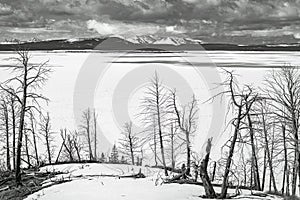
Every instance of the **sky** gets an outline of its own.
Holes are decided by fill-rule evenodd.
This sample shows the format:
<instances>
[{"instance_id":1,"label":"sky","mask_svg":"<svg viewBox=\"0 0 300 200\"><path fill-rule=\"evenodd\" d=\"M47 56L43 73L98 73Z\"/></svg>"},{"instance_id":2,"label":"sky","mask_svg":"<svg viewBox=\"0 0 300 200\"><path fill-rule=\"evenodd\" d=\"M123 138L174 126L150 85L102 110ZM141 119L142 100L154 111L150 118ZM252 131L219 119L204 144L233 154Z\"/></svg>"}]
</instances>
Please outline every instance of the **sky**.
<instances>
[{"instance_id":1,"label":"sky","mask_svg":"<svg viewBox=\"0 0 300 200\"><path fill-rule=\"evenodd\" d=\"M41 39L73 38L84 37L104 37L116 35L126 37L133 37L137 35L171 36L196 38L206 42L249 43L286 43L297 42L300 38L300 0L0 0L0 41L16 39L27 40L34 38Z\"/></svg>"}]
</instances>

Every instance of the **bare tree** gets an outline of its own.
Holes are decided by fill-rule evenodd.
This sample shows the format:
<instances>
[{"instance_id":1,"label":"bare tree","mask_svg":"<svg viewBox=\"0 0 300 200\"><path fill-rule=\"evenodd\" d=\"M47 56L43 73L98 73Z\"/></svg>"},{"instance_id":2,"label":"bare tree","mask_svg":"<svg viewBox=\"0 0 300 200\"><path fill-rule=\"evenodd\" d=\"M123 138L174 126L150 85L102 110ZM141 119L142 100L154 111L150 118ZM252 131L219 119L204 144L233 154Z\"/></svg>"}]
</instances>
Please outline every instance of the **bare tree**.
<instances>
[{"instance_id":1,"label":"bare tree","mask_svg":"<svg viewBox=\"0 0 300 200\"><path fill-rule=\"evenodd\" d=\"M296 195L297 177L297 173L299 170L300 161L299 158L299 129L300 107L300 74L298 69L294 67L287 67L279 70L274 70L269 73L265 80L266 89L264 90L267 97L272 100L272 105L276 115L280 118L285 121L287 126L291 132L293 136L294 146L294 158L293 162L292 183L292 195ZM299 192L300 190L300 184L299 186Z\"/></svg>"},{"instance_id":2,"label":"bare tree","mask_svg":"<svg viewBox=\"0 0 300 200\"><path fill-rule=\"evenodd\" d=\"M18 57L12 59L18 63L11 68L15 74L14 77L7 80L4 83L0 84L0 88L8 93L17 100L20 105L20 112L18 129L18 139L16 153L16 162L15 177L17 185L21 184L21 157L22 143L26 113L31 109L35 109L39 110L39 99L46 100L48 99L37 93L37 90L40 89L47 79L51 69L47 66L47 62L38 65L29 63L30 56L28 51L20 50L22 51L17 51Z\"/></svg>"},{"instance_id":3,"label":"bare tree","mask_svg":"<svg viewBox=\"0 0 300 200\"><path fill-rule=\"evenodd\" d=\"M55 163L58 163L59 161L59 159L61 155L63 149L65 145L65 139L64 135L66 135L67 130L65 129L60 129L60 133L62 140L62 142L59 149L56 159Z\"/></svg>"},{"instance_id":4,"label":"bare tree","mask_svg":"<svg viewBox=\"0 0 300 200\"><path fill-rule=\"evenodd\" d=\"M269 139L268 134L269 136L267 125L266 113L267 114L265 101L266 100L262 101L261 102L261 115L262 121L263 135L265 148L267 159L266 158L269 167L270 173L270 181L271 183L272 181L275 192L277 192L275 176L274 175L273 165L271 152L270 148Z\"/></svg>"},{"instance_id":5,"label":"bare tree","mask_svg":"<svg viewBox=\"0 0 300 200\"><path fill-rule=\"evenodd\" d=\"M33 143L35 155L36 163L38 167L39 163L39 157L38 153L37 140L37 135L36 131L37 129L36 125L37 123L35 118L34 115L33 111L31 111L30 114L30 127L29 129L32 134Z\"/></svg>"},{"instance_id":6,"label":"bare tree","mask_svg":"<svg viewBox=\"0 0 300 200\"><path fill-rule=\"evenodd\" d=\"M5 147L6 151L6 164L7 170L11 170L11 165L10 158L11 160L10 153L10 148L9 135L10 137L9 128L9 121L8 106L7 102L5 98L3 98L0 103L1 116L2 121L3 121L5 133L5 139L6 143Z\"/></svg>"},{"instance_id":7,"label":"bare tree","mask_svg":"<svg viewBox=\"0 0 300 200\"><path fill-rule=\"evenodd\" d=\"M81 138L79 134L79 132L75 131L74 131L72 135L72 139L73 143L77 156L79 163L81 160L81 151L83 148L83 146L82 142L80 138Z\"/></svg>"},{"instance_id":8,"label":"bare tree","mask_svg":"<svg viewBox=\"0 0 300 200\"><path fill-rule=\"evenodd\" d=\"M66 152L67 156L69 157L69 161L74 161L74 157L75 149L74 144L72 138L73 137L69 134L67 134L67 130L65 129L61 129L60 133L61 135L61 137L63 141L62 143Z\"/></svg>"},{"instance_id":9,"label":"bare tree","mask_svg":"<svg viewBox=\"0 0 300 200\"><path fill-rule=\"evenodd\" d=\"M211 145L212 138L211 138L207 140L206 154L204 158L201 162L200 167L200 175L205 191L206 197L209 198L216 198L217 196L212 185L210 181L210 179L207 172L207 168L209 160L211 148L212 144Z\"/></svg>"},{"instance_id":10,"label":"bare tree","mask_svg":"<svg viewBox=\"0 0 300 200\"><path fill-rule=\"evenodd\" d=\"M82 119L82 123L81 128L84 130L87 141L88 146L89 158L91 160L93 160L92 146L91 135L91 126L92 118L90 109L89 108L83 112Z\"/></svg>"},{"instance_id":11,"label":"bare tree","mask_svg":"<svg viewBox=\"0 0 300 200\"><path fill-rule=\"evenodd\" d=\"M257 95L250 86L245 86L241 88L237 84L233 73L229 71L224 70L227 76L227 78L221 85L227 88L225 91L216 95L228 95L230 98L230 106L235 113L236 116L230 121L234 127L234 131L230 141L229 149L228 154L226 161L224 174L223 175L223 179L221 193L219 198L226 198L228 186L228 180L231 166L233 158L234 151L238 136L240 132L242 121L248 114L253 104L257 100Z\"/></svg>"},{"instance_id":12,"label":"bare tree","mask_svg":"<svg viewBox=\"0 0 300 200\"><path fill-rule=\"evenodd\" d=\"M175 90L171 92L172 106L174 110L176 116L176 120L179 127L184 134L185 135L185 139L184 140L186 144L187 154L187 174L190 174L191 160L191 138L195 132L197 128L197 115L198 113L197 102L194 95L193 94L191 102L187 105L183 107L182 111L179 110L176 100L176 92Z\"/></svg>"},{"instance_id":13,"label":"bare tree","mask_svg":"<svg viewBox=\"0 0 300 200\"><path fill-rule=\"evenodd\" d=\"M97 159L97 117L96 110L94 109L93 113L93 117L94 133L94 159L98 160Z\"/></svg>"},{"instance_id":14,"label":"bare tree","mask_svg":"<svg viewBox=\"0 0 300 200\"><path fill-rule=\"evenodd\" d=\"M166 176L168 175L165 156L164 139L165 135L163 129L163 128L167 123L168 125L168 120L167 116L169 112L167 110L168 98L169 100L168 95L166 90L162 84L157 73L155 72L154 76L151 80L151 83L147 88L144 99L142 101L142 110L140 115L142 115L144 120L143 120L146 125L150 125L153 124L153 119L154 119L157 126L158 139L160 147L161 154L163 167L164 167L164 171Z\"/></svg>"},{"instance_id":15,"label":"bare tree","mask_svg":"<svg viewBox=\"0 0 300 200\"><path fill-rule=\"evenodd\" d=\"M131 120L129 123L125 123L124 127L124 131L122 133L122 138L121 138L119 143L121 152L127 156L129 156L131 160L132 165L136 164L135 163L134 158L136 153L138 153L141 146L141 144L140 140L137 136L137 132L136 134L133 130L132 123Z\"/></svg>"},{"instance_id":16,"label":"bare tree","mask_svg":"<svg viewBox=\"0 0 300 200\"><path fill-rule=\"evenodd\" d=\"M13 167L15 170L16 166L16 132L17 126L16 128L17 120L17 116L18 108L17 103L15 97L9 94L8 93L9 98L9 102L11 115L11 120L12 138L12 149Z\"/></svg>"},{"instance_id":17,"label":"bare tree","mask_svg":"<svg viewBox=\"0 0 300 200\"><path fill-rule=\"evenodd\" d=\"M248 112L247 115L248 129L249 127L250 140L252 156L252 160L253 172L255 185L255 189L260 191L261 189L259 173L259 169L258 165L257 156L255 145L255 141L254 140L255 136L252 119L251 118L250 112ZM249 104L253 102L247 102L246 105L246 109L250 111Z\"/></svg>"},{"instance_id":18,"label":"bare tree","mask_svg":"<svg viewBox=\"0 0 300 200\"><path fill-rule=\"evenodd\" d=\"M176 158L177 156L176 151L182 146L182 142L181 144L177 144L178 138L177 140L178 136L176 123L172 123L171 121L170 126L170 132L169 136L170 144L171 157L171 161L172 169L175 170L176 162Z\"/></svg>"},{"instance_id":19,"label":"bare tree","mask_svg":"<svg viewBox=\"0 0 300 200\"><path fill-rule=\"evenodd\" d=\"M51 130L51 123L49 113L48 113L44 116L43 114L41 117L40 129L45 140L45 142L47 153L49 165L50 164L52 163L52 159L53 149L52 151L53 145L52 146L53 138L53 132Z\"/></svg>"},{"instance_id":20,"label":"bare tree","mask_svg":"<svg viewBox=\"0 0 300 200\"><path fill-rule=\"evenodd\" d=\"M25 139L25 148L26 156L27 160L28 168L32 166L30 161L31 161L30 157L29 148L29 141L28 134L27 130L29 129L25 129L24 133Z\"/></svg>"}]
</instances>

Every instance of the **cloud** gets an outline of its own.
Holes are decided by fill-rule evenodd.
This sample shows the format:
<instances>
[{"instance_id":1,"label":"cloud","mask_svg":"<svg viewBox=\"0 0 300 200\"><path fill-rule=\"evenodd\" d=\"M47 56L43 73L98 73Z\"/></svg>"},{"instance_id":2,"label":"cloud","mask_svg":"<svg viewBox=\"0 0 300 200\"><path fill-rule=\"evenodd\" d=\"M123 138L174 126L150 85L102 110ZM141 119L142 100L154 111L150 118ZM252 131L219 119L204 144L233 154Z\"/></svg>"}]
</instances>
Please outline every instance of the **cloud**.
<instances>
[{"instance_id":1,"label":"cloud","mask_svg":"<svg viewBox=\"0 0 300 200\"><path fill-rule=\"evenodd\" d=\"M7 15L13 14L11 13L13 12L11 6L4 4L0 3L0 16Z\"/></svg>"},{"instance_id":2,"label":"cloud","mask_svg":"<svg viewBox=\"0 0 300 200\"><path fill-rule=\"evenodd\" d=\"M272 31L275 31L277 36L291 34L298 38L299 34L298 27L300 19L300 0L200 0L93 0L3 0L0 4L0 29L7 27L26 28L46 28L46 30L56 30L57 33L62 32L62 36L66 37L66 30L70 32L68 37L75 37L79 35L112 35L119 33L123 35L146 34L179 34L177 35L186 34L192 36L227 36L231 34L237 36L248 34L258 36L272 35ZM43 32L43 37L47 34Z\"/></svg>"},{"instance_id":3,"label":"cloud","mask_svg":"<svg viewBox=\"0 0 300 200\"><path fill-rule=\"evenodd\" d=\"M114 35L118 35L126 37L132 37L136 35L140 35L157 34L161 35L168 34L176 34L181 33L181 34L185 33L185 31L183 27L173 26L163 26L155 24L145 23L125 23L117 21L100 22L95 20L88 20L87 23L87 28L96 31L101 35L103 36Z\"/></svg>"}]
</instances>

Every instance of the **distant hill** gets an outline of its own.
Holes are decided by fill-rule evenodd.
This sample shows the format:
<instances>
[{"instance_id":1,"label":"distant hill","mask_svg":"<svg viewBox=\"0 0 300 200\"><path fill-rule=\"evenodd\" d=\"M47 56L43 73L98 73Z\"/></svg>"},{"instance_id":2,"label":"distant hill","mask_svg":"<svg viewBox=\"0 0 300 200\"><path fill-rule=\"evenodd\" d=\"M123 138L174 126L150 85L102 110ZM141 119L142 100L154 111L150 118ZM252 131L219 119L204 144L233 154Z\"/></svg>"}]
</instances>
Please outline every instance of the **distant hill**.
<instances>
[{"instance_id":1,"label":"distant hill","mask_svg":"<svg viewBox=\"0 0 300 200\"><path fill-rule=\"evenodd\" d=\"M151 36L137 36L134 38L110 37L106 38L90 38L68 39L51 40L41 41L37 40L19 43L13 42L6 42L0 43L0 51L12 51L17 49L38 50L122 50L165 51L170 51L203 50L203 48L206 50L222 50L249 51L300 51L300 44L296 43L291 44L257 45L246 45L209 43L203 43L202 44L200 40L196 40L189 38L165 37L155 38Z\"/></svg>"}]
</instances>

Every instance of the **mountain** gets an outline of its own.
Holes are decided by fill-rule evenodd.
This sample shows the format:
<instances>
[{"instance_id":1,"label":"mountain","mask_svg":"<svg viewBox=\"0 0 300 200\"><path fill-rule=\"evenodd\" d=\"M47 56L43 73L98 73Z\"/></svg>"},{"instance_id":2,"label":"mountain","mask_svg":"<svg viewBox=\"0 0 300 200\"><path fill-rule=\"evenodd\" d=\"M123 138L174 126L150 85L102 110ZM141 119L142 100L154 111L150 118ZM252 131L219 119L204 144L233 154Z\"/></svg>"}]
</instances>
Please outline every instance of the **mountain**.
<instances>
[{"instance_id":1,"label":"mountain","mask_svg":"<svg viewBox=\"0 0 300 200\"><path fill-rule=\"evenodd\" d=\"M150 35L144 35L138 36L137 34L137 36L129 38L126 38L126 40L132 43L139 44L151 44L157 40L154 36Z\"/></svg>"},{"instance_id":2,"label":"mountain","mask_svg":"<svg viewBox=\"0 0 300 200\"><path fill-rule=\"evenodd\" d=\"M85 38L63 39L41 41L35 38L29 41L20 41L16 40L0 43L0 51L13 51L22 48L30 50L129 50L134 51L138 50L149 51L181 51L192 50L196 51L207 50L213 50L256 51L300 51L300 43L279 44L281 43L275 44L247 45L243 45L223 43L204 43L200 40L190 38L170 37L161 37L149 35L142 35L129 38L119 37L95 38Z\"/></svg>"},{"instance_id":3,"label":"mountain","mask_svg":"<svg viewBox=\"0 0 300 200\"><path fill-rule=\"evenodd\" d=\"M197 44L201 43L201 40L195 40L191 38L172 37L161 37L150 35L140 35L142 36L137 36L130 38L123 38L126 40L135 44L154 45L173 45L177 46L187 44Z\"/></svg>"}]
</instances>

